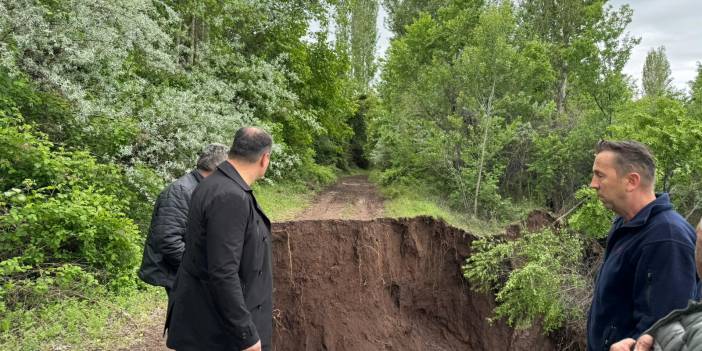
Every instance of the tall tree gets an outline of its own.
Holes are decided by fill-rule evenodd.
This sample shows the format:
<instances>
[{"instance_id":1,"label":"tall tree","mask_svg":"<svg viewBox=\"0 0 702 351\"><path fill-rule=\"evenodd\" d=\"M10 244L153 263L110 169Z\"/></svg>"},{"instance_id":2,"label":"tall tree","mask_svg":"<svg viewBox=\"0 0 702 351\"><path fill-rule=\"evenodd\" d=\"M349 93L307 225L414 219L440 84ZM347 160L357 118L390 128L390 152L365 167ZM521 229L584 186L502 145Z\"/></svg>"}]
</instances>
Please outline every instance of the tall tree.
<instances>
[{"instance_id":1,"label":"tall tree","mask_svg":"<svg viewBox=\"0 0 702 351\"><path fill-rule=\"evenodd\" d=\"M351 74L361 90L366 90L369 86L372 79L374 78L377 66L375 59L376 46L378 36L377 25L377 21L379 6L378 0L341 0L337 6L337 40L339 45L348 52L351 62Z\"/></svg>"},{"instance_id":2,"label":"tall tree","mask_svg":"<svg viewBox=\"0 0 702 351\"><path fill-rule=\"evenodd\" d=\"M643 67L642 80L643 89L646 96L660 96L670 92L672 79L670 66L665 51L665 47L662 46L656 49L651 49L648 53Z\"/></svg>"}]
</instances>

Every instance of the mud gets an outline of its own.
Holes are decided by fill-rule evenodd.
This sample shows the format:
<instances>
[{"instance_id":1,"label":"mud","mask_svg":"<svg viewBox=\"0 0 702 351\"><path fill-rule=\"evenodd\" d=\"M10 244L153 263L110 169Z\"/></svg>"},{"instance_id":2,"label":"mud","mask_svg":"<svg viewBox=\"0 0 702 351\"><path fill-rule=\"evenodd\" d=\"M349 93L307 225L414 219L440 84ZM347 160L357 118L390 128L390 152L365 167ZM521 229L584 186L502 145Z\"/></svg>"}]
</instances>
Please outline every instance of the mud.
<instances>
[{"instance_id":1,"label":"mud","mask_svg":"<svg viewBox=\"0 0 702 351\"><path fill-rule=\"evenodd\" d=\"M378 219L370 221L349 220L303 221L279 223L274 224L274 350L430 350L555 350L551 341L534 330L516 332L499 320L491 324L488 320L495 305L493 296L474 292L459 272L465 258L470 255L470 243L475 239L472 235L428 217L411 219Z\"/></svg>"}]
</instances>

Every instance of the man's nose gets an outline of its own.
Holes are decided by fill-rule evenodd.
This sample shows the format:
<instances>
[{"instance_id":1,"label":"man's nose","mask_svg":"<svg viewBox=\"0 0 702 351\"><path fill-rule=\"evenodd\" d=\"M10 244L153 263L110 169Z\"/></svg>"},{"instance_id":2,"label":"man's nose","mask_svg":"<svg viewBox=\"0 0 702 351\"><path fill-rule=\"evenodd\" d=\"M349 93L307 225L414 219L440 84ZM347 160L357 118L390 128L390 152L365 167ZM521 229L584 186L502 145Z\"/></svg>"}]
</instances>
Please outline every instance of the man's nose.
<instances>
[{"instance_id":1,"label":"man's nose","mask_svg":"<svg viewBox=\"0 0 702 351\"><path fill-rule=\"evenodd\" d=\"M592 188L597 190L599 188L599 184L598 183L595 179L594 177L591 179L590 188Z\"/></svg>"}]
</instances>

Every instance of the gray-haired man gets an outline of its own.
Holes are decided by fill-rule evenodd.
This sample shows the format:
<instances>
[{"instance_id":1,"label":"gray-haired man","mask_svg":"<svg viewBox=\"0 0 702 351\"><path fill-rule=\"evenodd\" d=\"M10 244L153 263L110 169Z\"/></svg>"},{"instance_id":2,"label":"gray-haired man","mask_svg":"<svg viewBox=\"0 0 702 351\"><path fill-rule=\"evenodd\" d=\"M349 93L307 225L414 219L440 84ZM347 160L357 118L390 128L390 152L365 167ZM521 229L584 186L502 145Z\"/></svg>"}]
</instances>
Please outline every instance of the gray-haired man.
<instances>
[{"instance_id":1,"label":"gray-haired man","mask_svg":"<svg viewBox=\"0 0 702 351\"><path fill-rule=\"evenodd\" d=\"M216 169L218 165L227 159L228 147L221 144L209 144L202 151L197 161L196 169L186 174L165 188L160 194L155 204L150 229L145 245L142 264L138 274L141 279L149 284L164 287L169 295L185 249L184 237L187 227L187 220L191 196L196 186Z\"/></svg>"}]
</instances>

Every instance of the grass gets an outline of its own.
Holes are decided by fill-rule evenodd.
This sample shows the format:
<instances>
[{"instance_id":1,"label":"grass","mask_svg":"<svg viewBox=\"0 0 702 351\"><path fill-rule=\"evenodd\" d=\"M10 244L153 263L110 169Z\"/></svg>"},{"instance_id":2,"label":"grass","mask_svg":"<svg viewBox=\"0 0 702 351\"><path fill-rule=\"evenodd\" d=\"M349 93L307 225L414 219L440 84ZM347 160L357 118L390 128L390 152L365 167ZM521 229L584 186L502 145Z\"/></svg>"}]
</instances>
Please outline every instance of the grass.
<instances>
[{"instance_id":1,"label":"grass","mask_svg":"<svg viewBox=\"0 0 702 351\"><path fill-rule=\"evenodd\" d=\"M414 217L424 215L440 219L455 227L459 228L478 236L482 236L493 235L503 231L504 226L492 221L486 221L474 218L451 209L438 198L428 195L423 195L412 192L408 190L396 195L385 202L385 212L386 216L395 218L406 217Z\"/></svg>"},{"instance_id":2,"label":"grass","mask_svg":"<svg viewBox=\"0 0 702 351\"><path fill-rule=\"evenodd\" d=\"M319 168L317 172L325 173L324 179L319 179L312 185L300 181L296 182L258 183L253 186L255 196L261 207L269 218L273 221L283 221L292 220L310 206L318 192L327 186L336 182L339 177L347 176L368 175L370 171L357 168L353 168L343 171L330 167L316 166Z\"/></svg>"},{"instance_id":3,"label":"grass","mask_svg":"<svg viewBox=\"0 0 702 351\"><path fill-rule=\"evenodd\" d=\"M382 193L387 200L385 202L385 215L392 218L413 217L424 215L444 220L449 224L478 236L488 236L503 232L505 227L513 220L495 221L497 220L484 220L476 218L471 215L457 211L449 207L446 201L437 194L421 186L411 186L393 185L391 186L380 186ZM528 212L527 205L519 207L518 211L521 215ZM378 179L375 175L371 173L371 179Z\"/></svg>"},{"instance_id":4,"label":"grass","mask_svg":"<svg viewBox=\"0 0 702 351\"><path fill-rule=\"evenodd\" d=\"M261 207L269 218L273 221L282 221L291 220L305 209L311 205L312 201L318 190L312 188L301 182L283 182L279 183L254 185L254 194Z\"/></svg>"},{"instance_id":5,"label":"grass","mask_svg":"<svg viewBox=\"0 0 702 351\"><path fill-rule=\"evenodd\" d=\"M87 299L68 298L57 303L51 303L35 309L9 312L4 318L10 322L10 329L0 334L0 350L110 350L130 347L139 342L142 333L146 328L164 322L165 314L156 321L154 316L155 306L162 306L165 311L166 297L163 288L149 287L148 289L115 295L108 294Z\"/></svg>"}]
</instances>

